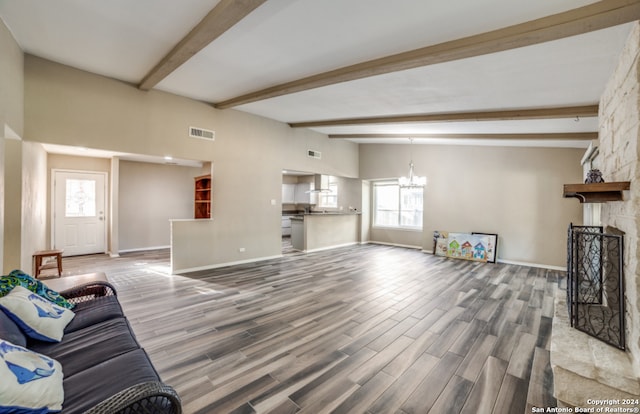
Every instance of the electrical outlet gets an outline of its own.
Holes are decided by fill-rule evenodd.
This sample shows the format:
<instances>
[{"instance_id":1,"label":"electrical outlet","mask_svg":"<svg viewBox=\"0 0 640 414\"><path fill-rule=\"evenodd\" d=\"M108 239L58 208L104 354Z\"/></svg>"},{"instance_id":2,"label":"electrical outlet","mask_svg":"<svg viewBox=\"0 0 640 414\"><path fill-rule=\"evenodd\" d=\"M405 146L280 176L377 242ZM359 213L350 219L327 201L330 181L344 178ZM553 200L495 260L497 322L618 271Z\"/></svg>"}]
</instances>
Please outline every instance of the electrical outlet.
<instances>
[{"instance_id":1,"label":"electrical outlet","mask_svg":"<svg viewBox=\"0 0 640 414\"><path fill-rule=\"evenodd\" d=\"M245 252L245 248L243 247L241 247L237 250L240 252Z\"/></svg>"}]
</instances>

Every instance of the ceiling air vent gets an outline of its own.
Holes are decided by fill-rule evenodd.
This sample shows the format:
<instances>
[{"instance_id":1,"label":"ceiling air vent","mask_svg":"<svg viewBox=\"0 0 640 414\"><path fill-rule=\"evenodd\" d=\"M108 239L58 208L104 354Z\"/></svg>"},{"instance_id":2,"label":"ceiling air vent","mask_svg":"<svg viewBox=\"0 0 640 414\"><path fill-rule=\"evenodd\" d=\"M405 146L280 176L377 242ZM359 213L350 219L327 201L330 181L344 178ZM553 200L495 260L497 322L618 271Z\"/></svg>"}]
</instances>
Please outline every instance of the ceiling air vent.
<instances>
[{"instance_id":1,"label":"ceiling air vent","mask_svg":"<svg viewBox=\"0 0 640 414\"><path fill-rule=\"evenodd\" d=\"M307 156L311 158L320 159L321 159L321 152L313 150L308 150L307 152Z\"/></svg>"},{"instance_id":2,"label":"ceiling air vent","mask_svg":"<svg viewBox=\"0 0 640 414\"><path fill-rule=\"evenodd\" d=\"M205 139L207 140L214 141L215 139L215 132L213 131L200 128L193 127L189 127L189 136L193 138Z\"/></svg>"}]
</instances>

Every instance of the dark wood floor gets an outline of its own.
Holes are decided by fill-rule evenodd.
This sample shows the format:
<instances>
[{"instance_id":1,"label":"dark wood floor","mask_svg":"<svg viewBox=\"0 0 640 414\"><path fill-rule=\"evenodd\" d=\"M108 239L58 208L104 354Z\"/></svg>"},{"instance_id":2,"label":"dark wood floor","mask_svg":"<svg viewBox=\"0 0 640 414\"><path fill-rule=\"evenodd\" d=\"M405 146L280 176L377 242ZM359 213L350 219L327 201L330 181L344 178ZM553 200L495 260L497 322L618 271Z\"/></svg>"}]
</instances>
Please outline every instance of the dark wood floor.
<instances>
[{"instance_id":1,"label":"dark wood floor","mask_svg":"<svg viewBox=\"0 0 640 414\"><path fill-rule=\"evenodd\" d=\"M374 245L363 245L308 254L290 254L278 259L176 276L168 275L168 251L134 253L110 260L104 255L64 258L65 275L104 270L118 290L120 299L142 346L146 349L163 379L179 391L186 413L432 413L531 413L531 407L554 406L552 374L548 360L554 295L563 272L503 264L483 264L437 257L411 249Z\"/></svg>"}]
</instances>

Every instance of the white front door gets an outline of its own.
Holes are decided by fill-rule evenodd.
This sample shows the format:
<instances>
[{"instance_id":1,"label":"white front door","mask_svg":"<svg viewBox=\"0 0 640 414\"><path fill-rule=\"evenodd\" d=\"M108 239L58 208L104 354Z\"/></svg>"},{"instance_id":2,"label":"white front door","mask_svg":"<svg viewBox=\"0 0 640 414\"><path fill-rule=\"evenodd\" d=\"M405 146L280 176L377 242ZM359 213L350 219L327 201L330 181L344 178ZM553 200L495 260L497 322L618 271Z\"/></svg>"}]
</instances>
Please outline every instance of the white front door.
<instances>
[{"instance_id":1,"label":"white front door","mask_svg":"<svg viewBox=\"0 0 640 414\"><path fill-rule=\"evenodd\" d=\"M59 171L54 171L53 194L53 247L57 249L64 249L64 256L98 253L104 253L106 242L105 197L105 189L106 173Z\"/></svg>"}]
</instances>

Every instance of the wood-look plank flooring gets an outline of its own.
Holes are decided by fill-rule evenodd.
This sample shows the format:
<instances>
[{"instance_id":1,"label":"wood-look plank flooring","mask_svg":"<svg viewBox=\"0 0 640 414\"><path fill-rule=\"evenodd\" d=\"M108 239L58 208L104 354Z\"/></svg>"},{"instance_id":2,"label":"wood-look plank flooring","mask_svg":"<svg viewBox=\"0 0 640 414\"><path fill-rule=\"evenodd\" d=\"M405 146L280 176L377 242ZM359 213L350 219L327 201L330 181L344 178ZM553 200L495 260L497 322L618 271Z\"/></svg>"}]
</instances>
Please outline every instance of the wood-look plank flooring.
<instances>
[{"instance_id":1,"label":"wood-look plank flooring","mask_svg":"<svg viewBox=\"0 0 640 414\"><path fill-rule=\"evenodd\" d=\"M185 413L530 413L532 407L554 406L553 379L549 363L549 348L554 295L563 272L505 264L483 264L433 256L413 249L375 245L361 245L308 254L293 254L277 259L180 275L168 275L168 250L132 253L111 260L103 255L64 258L65 275L104 270L117 289L121 303L142 346L146 349L163 380L180 392Z\"/></svg>"}]
</instances>

